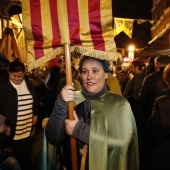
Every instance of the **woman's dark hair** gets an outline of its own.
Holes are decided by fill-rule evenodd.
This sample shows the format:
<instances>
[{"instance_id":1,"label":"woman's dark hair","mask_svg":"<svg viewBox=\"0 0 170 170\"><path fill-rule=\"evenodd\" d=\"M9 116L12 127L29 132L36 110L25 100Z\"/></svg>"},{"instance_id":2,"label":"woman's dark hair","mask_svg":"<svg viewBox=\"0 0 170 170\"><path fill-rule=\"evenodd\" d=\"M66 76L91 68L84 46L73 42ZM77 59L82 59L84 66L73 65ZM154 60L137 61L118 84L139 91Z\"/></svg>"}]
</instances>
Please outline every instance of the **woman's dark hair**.
<instances>
[{"instance_id":1,"label":"woman's dark hair","mask_svg":"<svg viewBox=\"0 0 170 170\"><path fill-rule=\"evenodd\" d=\"M109 73L110 71L110 62L108 60L104 60L95 58L88 56L84 56L80 59L79 66L79 72L82 73L82 66L85 60L90 59L91 60L95 60L101 63L102 66L105 73Z\"/></svg>"},{"instance_id":2,"label":"woman's dark hair","mask_svg":"<svg viewBox=\"0 0 170 170\"><path fill-rule=\"evenodd\" d=\"M22 63L18 58L16 59L12 62L10 63L9 68L9 72L21 72L19 71L25 72L25 67L24 63Z\"/></svg>"}]
</instances>

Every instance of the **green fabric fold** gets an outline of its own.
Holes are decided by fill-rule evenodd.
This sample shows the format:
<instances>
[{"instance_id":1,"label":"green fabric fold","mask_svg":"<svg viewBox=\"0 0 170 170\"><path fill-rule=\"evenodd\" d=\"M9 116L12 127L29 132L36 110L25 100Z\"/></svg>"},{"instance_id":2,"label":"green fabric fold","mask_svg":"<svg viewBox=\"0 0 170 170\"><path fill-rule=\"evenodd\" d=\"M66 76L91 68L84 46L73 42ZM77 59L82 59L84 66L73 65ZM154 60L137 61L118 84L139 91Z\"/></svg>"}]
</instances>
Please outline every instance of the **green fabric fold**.
<instances>
[{"instance_id":1,"label":"green fabric fold","mask_svg":"<svg viewBox=\"0 0 170 170\"><path fill-rule=\"evenodd\" d=\"M98 170L138 170L139 166L137 132L136 125L130 105L124 97L111 93L112 92L107 92L99 98L95 100L90 100L91 104L91 117L90 130L89 153L89 170L97 169ZM75 92L75 105L77 105L84 101L85 99L80 90L79 92Z\"/></svg>"},{"instance_id":2,"label":"green fabric fold","mask_svg":"<svg viewBox=\"0 0 170 170\"><path fill-rule=\"evenodd\" d=\"M90 130L89 153L89 170L95 170L93 169L102 170L139 170L139 163L137 133L136 125L131 108L127 100L123 97L116 94L110 93L112 92L107 92L99 98L95 100L90 100L91 104L91 117ZM43 150L47 150L42 154L46 156L44 156L42 161L46 162L43 166L41 170L52 170L44 167L48 167L45 165L49 163L49 156L50 160L54 160L55 156L52 151L52 149L50 154L48 147L52 147L47 144L43 146ZM81 91L75 91L75 99L74 104L75 106L81 103L86 100ZM50 164L54 164L51 161ZM44 141L46 142L45 136Z\"/></svg>"}]
</instances>

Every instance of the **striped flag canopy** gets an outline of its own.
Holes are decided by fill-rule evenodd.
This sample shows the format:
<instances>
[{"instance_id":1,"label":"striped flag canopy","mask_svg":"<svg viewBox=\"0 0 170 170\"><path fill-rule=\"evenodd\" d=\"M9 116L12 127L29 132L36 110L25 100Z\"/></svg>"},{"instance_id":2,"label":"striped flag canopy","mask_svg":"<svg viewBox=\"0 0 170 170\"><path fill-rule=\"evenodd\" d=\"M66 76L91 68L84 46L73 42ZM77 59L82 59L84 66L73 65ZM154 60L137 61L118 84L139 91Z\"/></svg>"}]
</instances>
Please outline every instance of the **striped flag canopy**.
<instances>
[{"instance_id":1,"label":"striped flag canopy","mask_svg":"<svg viewBox=\"0 0 170 170\"><path fill-rule=\"evenodd\" d=\"M22 0L22 4L23 26L27 43L27 48L28 52L27 54L28 70L35 68L50 60L55 58L56 56L64 53L63 44L70 44L70 52L76 51L84 55L88 55L94 57L102 59L112 59L112 60L116 58L116 46L114 41L114 37L112 25L112 0Z\"/></svg>"}]
</instances>

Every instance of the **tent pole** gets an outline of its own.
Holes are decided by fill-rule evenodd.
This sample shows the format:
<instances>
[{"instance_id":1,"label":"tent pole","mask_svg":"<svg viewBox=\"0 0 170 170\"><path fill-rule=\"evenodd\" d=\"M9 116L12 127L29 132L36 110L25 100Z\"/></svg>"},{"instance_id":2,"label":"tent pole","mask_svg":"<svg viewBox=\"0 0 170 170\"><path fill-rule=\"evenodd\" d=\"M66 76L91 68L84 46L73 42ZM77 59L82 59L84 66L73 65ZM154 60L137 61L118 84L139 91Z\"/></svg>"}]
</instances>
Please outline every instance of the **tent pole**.
<instances>
[{"instance_id":1,"label":"tent pole","mask_svg":"<svg viewBox=\"0 0 170 170\"><path fill-rule=\"evenodd\" d=\"M66 81L67 85L72 85L72 78L71 63L70 45L68 44L64 44L65 59L66 67ZM77 158L76 143L76 139L71 137L70 138L71 150L72 166L72 170L78 170ZM74 104L73 102L69 102L68 107L68 112L69 116L68 114L70 120L74 120L73 114L74 108Z\"/></svg>"}]
</instances>

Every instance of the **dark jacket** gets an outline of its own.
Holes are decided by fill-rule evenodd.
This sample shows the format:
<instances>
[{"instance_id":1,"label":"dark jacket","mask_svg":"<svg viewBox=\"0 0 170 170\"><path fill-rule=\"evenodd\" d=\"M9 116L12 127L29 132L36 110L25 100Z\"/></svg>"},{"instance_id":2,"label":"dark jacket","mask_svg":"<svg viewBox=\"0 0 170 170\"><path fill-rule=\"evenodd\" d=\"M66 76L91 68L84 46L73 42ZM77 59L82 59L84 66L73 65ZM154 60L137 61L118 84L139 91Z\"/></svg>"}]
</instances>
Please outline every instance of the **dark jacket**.
<instances>
[{"instance_id":1,"label":"dark jacket","mask_svg":"<svg viewBox=\"0 0 170 170\"><path fill-rule=\"evenodd\" d=\"M9 80L9 79L5 78L4 81L0 82L0 114L4 115L7 118L6 123L7 121L7 125L9 125L11 129L11 133L10 138L14 139L13 138L15 134L15 130L17 121L18 105L18 101L17 92L15 88L12 85ZM34 88L28 80L28 77L25 77L25 79L28 89L32 95L33 97L33 115L37 115L38 117L38 113L36 105L37 105L36 100L36 98Z\"/></svg>"},{"instance_id":2,"label":"dark jacket","mask_svg":"<svg viewBox=\"0 0 170 170\"><path fill-rule=\"evenodd\" d=\"M170 106L170 90L169 90L166 95L161 96L157 98L156 98L152 112L152 114L147 123L147 128L148 136L150 136L156 145L163 142L164 141L168 138L170 137L170 112L169 114Z\"/></svg>"},{"instance_id":3,"label":"dark jacket","mask_svg":"<svg viewBox=\"0 0 170 170\"><path fill-rule=\"evenodd\" d=\"M63 145L62 149L63 148L64 149L63 152L63 163L68 170L72 169L71 160L70 140L70 136L66 135L65 130L65 126L63 122L67 119L67 107L68 103L65 102L60 99L60 97L59 96L55 104L55 106L53 112L55 113L52 113L46 127L46 136L49 142L53 144L58 143L56 144L60 144L61 141ZM84 122L86 122L86 118L84 108L84 103L81 103L81 104L77 106L74 108L76 112L79 119L79 121L74 129L72 136L75 138L76 138L77 146L77 153L78 165L80 168L81 158L80 149L82 149L84 144L88 144L89 140L89 133L90 129L88 124L87 126ZM53 128L54 126L56 130L55 131L51 131L52 126ZM87 159L86 164L88 164L88 157ZM56 113L58 114L53 114Z\"/></svg>"},{"instance_id":4,"label":"dark jacket","mask_svg":"<svg viewBox=\"0 0 170 170\"><path fill-rule=\"evenodd\" d=\"M167 85L164 81L162 75L163 77L163 71L165 67L160 67L162 68L158 71L147 76L144 80L139 97L140 114L142 114L144 115L146 120L150 117L152 110L155 99L163 94L163 90L166 89L167 89Z\"/></svg>"},{"instance_id":5,"label":"dark jacket","mask_svg":"<svg viewBox=\"0 0 170 170\"><path fill-rule=\"evenodd\" d=\"M126 97L130 104L135 117L136 122L138 121L138 117L139 105L139 93L141 89L142 83L144 79L145 76L143 72L142 72L138 74L136 74L132 77L130 78L126 87L124 96Z\"/></svg>"},{"instance_id":6,"label":"dark jacket","mask_svg":"<svg viewBox=\"0 0 170 170\"><path fill-rule=\"evenodd\" d=\"M38 76L40 77L35 77L34 75L30 75L30 79L29 79L32 84L35 88L36 97L38 106L39 118L37 121L36 126L38 122L38 124L41 124L37 126L40 126L42 124L42 119L50 116L51 113L54 105L51 102L52 98L51 94L49 90L45 85L43 81L42 77Z\"/></svg>"},{"instance_id":7,"label":"dark jacket","mask_svg":"<svg viewBox=\"0 0 170 170\"><path fill-rule=\"evenodd\" d=\"M60 72L60 68L59 68L55 66L51 68L50 73L50 77L48 83L48 87L50 90L52 95L53 95L55 101L56 97L56 91L57 85L60 79L64 78L65 76L66 75Z\"/></svg>"},{"instance_id":8,"label":"dark jacket","mask_svg":"<svg viewBox=\"0 0 170 170\"><path fill-rule=\"evenodd\" d=\"M147 122L146 127L148 143L148 148L153 159L153 166L152 166L154 170L169 170L170 168L170 161L169 163L170 157L170 147L169 143L170 141L170 112L169 114L170 106L170 89L167 94L160 97L156 98L152 112L152 115Z\"/></svg>"}]
</instances>

